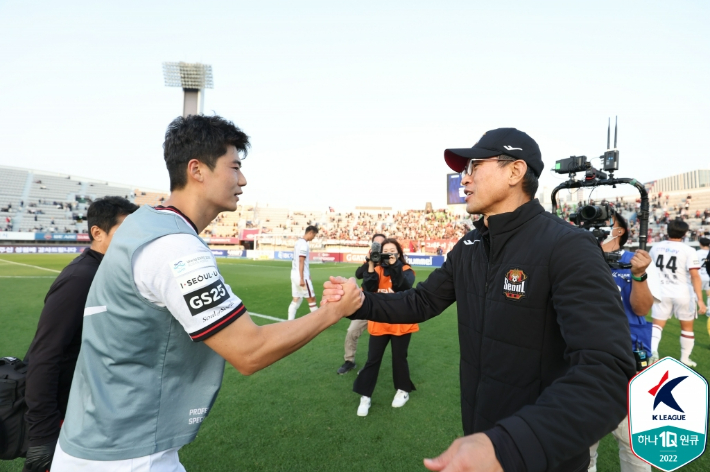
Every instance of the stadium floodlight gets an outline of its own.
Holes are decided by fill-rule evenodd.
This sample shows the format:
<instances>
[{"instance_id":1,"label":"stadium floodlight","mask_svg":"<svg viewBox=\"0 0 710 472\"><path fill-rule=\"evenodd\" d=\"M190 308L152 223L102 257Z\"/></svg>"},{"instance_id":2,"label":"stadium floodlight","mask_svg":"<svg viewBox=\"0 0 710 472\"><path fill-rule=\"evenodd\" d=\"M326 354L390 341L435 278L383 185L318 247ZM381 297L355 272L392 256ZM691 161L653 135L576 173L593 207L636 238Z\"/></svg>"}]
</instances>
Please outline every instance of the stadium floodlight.
<instances>
[{"instance_id":1,"label":"stadium floodlight","mask_svg":"<svg viewBox=\"0 0 710 472\"><path fill-rule=\"evenodd\" d=\"M169 87L182 87L184 92L184 97L183 116L194 115L203 113L204 99L204 89L209 88L213 88L213 78L211 65L195 63L175 62L163 62L163 69L165 85Z\"/></svg>"}]
</instances>

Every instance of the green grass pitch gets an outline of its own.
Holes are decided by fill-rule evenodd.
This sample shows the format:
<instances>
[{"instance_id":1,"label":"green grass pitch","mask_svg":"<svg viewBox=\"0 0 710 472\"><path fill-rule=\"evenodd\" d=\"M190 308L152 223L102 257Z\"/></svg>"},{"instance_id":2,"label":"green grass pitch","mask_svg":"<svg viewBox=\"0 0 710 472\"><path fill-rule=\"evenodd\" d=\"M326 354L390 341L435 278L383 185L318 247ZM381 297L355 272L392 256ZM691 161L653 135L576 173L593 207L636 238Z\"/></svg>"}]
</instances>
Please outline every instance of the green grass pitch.
<instances>
[{"instance_id":1,"label":"green grass pitch","mask_svg":"<svg viewBox=\"0 0 710 472\"><path fill-rule=\"evenodd\" d=\"M417 388L404 408L393 409L390 404L394 393L388 348L369 414L365 419L355 416L360 397L352 391L355 371L340 377L335 371L343 362L343 343L348 321L343 319L296 353L249 377L241 376L231 365L226 367L223 385L215 405L195 441L181 449L180 458L188 471L423 471L422 459L440 454L462 433L459 408L458 343L455 307L451 306L441 315L420 326L421 330L413 335L409 351L411 377ZM68 255L1 255L0 263L0 356L23 357L33 337L45 294L59 271L75 256ZM290 300L290 263L221 259L218 264L223 275L250 312L285 318ZM707 378L710 373L710 347L705 318L701 316L695 324L696 341L693 358L698 364L697 371ZM310 267L316 294L329 275L353 276L356 266L351 264L323 264ZM609 434L600 445L598 471L619 471L617 442ZM667 323L660 349L661 355L679 356L679 326L676 320ZM706 454L681 470L698 472L710 470L710 456ZM360 368L366 360L368 336L366 332L360 340L356 361ZM0 472L21 472L23 460L10 462L0 461ZM416 268L417 281L425 280L432 269ZM264 324L272 321L254 316L255 323ZM299 310L299 316L308 312L305 302Z\"/></svg>"}]
</instances>

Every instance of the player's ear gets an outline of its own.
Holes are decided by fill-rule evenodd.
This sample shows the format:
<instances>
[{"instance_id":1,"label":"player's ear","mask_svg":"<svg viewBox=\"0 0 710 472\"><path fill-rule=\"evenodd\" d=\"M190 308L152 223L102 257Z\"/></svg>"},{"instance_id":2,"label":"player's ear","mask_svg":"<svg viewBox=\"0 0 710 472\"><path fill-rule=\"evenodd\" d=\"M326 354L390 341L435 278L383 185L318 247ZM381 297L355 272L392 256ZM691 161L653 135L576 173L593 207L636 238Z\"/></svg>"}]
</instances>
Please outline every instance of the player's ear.
<instances>
[{"instance_id":1,"label":"player's ear","mask_svg":"<svg viewBox=\"0 0 710 472\"><path fill-rule=\"evenodd\" d=\"M205 165L196 159L193 159L188 162L187 167L187 173L188 181L193 180L199 182L204 182L203 167Z\"/></svg>"}]
</instances>

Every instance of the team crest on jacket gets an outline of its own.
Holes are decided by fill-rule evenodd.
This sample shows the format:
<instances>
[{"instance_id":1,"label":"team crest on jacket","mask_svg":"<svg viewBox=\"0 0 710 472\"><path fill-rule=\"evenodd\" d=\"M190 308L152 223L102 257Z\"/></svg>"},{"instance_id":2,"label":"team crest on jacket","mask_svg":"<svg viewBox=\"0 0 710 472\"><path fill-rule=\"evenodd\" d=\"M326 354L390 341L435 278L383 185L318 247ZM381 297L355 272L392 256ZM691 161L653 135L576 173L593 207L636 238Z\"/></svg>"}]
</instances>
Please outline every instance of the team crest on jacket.
<instances>
[{"instance_id":1,"label":"team crest on jacket","mask_svg":"<svg viewBox=\"0 0 710 472\"><path fill-rule=\"evenodd\" d=\"M527 276L522 269L512 269L507 272L504 279L503 292L507 299L516 301L525 297L526 293Z\"/></svg>"}]
</instances>

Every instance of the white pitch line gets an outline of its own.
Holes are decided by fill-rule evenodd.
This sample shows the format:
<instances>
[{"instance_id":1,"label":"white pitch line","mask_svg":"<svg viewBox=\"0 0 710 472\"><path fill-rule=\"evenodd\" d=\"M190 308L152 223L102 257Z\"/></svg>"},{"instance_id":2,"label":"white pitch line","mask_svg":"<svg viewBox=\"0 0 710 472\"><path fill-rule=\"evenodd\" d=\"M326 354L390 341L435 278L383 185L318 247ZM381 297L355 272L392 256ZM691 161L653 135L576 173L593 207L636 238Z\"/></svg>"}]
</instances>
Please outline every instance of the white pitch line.
<instances>
[{"instance_id":1,"label":"white pitch line","mask_svg":"<svg viewBox=\"0 0 710 472\"><path fill-rule=\"evenodd\" d=\"M272 320L281 322L288 321L285 319L269 316L270 315L264 315L251 312L248 312L250 316L254 316Z\"/></svg>"},{"instance_id":2,"label":"white pitch line","mask_svg":"<svg viewBox=\"0 0 710 472\"><path fill-rule=\"evenodd\" d=\"M44 278L53 279L57 278L54 276L0 276L0 278L11 278L30 279L46 279Z\"/></svg>"},{"instance_id":3,"label":"white pitch line","mask_svg":"<svg viewBox=\"0 0 710 472\"><path fill-rule=\"evenodd\" d=\"M4 259L0 259L0 261L12 264L29 267L38 269L52 272L56 273L60 273L61 271L32 265L10 261Z\"/></svg>"}]
</instances>

